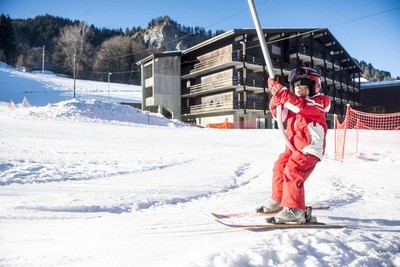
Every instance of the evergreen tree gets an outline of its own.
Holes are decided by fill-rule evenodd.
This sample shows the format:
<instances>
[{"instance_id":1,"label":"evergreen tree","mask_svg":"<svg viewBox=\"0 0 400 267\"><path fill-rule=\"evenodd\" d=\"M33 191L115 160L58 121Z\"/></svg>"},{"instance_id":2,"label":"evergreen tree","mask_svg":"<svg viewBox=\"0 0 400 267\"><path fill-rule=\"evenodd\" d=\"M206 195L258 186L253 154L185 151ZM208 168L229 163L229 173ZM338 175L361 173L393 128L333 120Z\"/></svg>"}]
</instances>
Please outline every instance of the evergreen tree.
<instances>
[{"instance_id":1,"label":"evergreen tree","mask_svg":"<svg viewBox=\"0 0 400 267\"><path fill-rule=\"evenodd\" d=\"M356 61L360 66L363 72L362 74L364 78L371 82L375 82L387 80L392 80L391 73L386 71L381 71L377 69L374 68L371 63L368 63L362 60L358 62L357 59Z\"/></svg>"},{"instance_id":2,"label":"evergreen tree","mask_svg":"<svg viewBox=\"0 0 400 267\"><path fill-rule=\"evenodd\" d=\"M13 23L16 33L17 40L21 43L26 44L30 47L41 47L44 45L47 47L52 47L54 39L58 38L61 29L68 26L79 24L79 21L73 21L59 17L48 15L42 16L36 16L35 18L23 19L18 19L13 21Z\"/></svg>"},{"instance_id":3,"label":"evergreen tree","mask_svg":"<svg viewBox=\"0 0 400 267\"><path fill-rule=\"evenodd\" d=\"M15 53L16 51L17 44L14 30L11 18L7 15L1 14L0 17L0 49L2 52L1 54L5 57L2 59L0 57L0 61L1 60L5 60L6 64L13 65L16 59Z\"/></svg>"}]
</instances>

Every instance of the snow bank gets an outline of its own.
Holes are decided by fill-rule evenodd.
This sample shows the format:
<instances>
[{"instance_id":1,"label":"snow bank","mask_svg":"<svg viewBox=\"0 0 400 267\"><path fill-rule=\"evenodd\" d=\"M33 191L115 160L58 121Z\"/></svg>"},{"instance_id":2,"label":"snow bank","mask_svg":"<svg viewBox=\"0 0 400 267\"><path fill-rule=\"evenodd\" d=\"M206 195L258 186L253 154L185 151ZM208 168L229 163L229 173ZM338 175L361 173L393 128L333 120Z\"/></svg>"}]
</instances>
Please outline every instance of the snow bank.
<instances>
[{"instance_id":1,"label":"snow bank","mask_svg":"<svg viewBox=\"0 0 400 267\"><path fill-rule=\"evenodd\" d=\"M152 113L135 108L130 106L113 103L91 100L80 101L73 99L43 106L26 108L22 103L16 104L12 112L8 110L9 108L7 103L0 104L0 108L5 112L11 112L12 117L27 118L31 116L44 119L55 118L66 120L93 121L106 121L120 124L123 123L131 123L143 126L157 126L180 127L189 127L188 125L177 120L170 120L159 114Z\"/></svg>"}]
</instances>

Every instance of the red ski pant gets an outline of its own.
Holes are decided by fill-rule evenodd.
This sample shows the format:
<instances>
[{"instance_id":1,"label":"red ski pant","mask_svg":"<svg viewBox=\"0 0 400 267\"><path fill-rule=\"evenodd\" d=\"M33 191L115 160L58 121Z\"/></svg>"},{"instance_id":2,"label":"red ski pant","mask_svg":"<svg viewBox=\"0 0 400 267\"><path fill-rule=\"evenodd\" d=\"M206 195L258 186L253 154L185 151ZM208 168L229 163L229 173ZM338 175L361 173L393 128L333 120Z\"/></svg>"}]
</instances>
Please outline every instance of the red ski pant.
<instances>
[{"instance_id":1,"label":"red ski pant","mask_svg":"<svg viewBox=\"0 0 400 267\"><path fill-rule=\"evenodd\" d=\"M281 203L281 207L286 207L305 210L305 195L304 184L314 169L319 160L315 155L305 155L297 151L293 152L287 148L285 152L280 155L273 168L272 191L272 199Z\"/></svg>"}]
</instances>

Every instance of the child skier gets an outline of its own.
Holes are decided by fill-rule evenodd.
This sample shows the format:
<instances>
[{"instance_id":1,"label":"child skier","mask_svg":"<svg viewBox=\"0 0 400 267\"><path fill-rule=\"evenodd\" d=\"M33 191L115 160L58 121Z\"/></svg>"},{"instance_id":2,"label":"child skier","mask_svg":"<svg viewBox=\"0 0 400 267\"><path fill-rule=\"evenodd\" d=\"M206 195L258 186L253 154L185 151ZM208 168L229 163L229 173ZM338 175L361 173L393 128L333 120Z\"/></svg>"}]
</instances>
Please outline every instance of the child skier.
<instances>
[{"instance_id":1,"label":"child skier","mask_svg":"<svg viewBox=\"0 0 400 267\"><path fill-rule=\"evenodd\" d=\"M286 131L287 137L291 144L295 147L295 152L286 147L285 151L280 155L275 163L273 170L272 185L272 196L265 206L257 207L257 212L279 212L275 217L276 223L295 223L302 224L306 222L305 215L305 202L304 183L310 175L318 162L322 159L325 148L325 139L327 131L327 126L325 117L330 108L330 98L321 93L321 78L317 71L311 68L305 67L301 67L291 71L289 75L290 91L279 82L271 78L268 79L268 87L273 96L270 102L270 109L274 117L276 117L276 107L282 104L282 117L282 121L287 120L287 127Z\"/></svg>"}]
</instances>

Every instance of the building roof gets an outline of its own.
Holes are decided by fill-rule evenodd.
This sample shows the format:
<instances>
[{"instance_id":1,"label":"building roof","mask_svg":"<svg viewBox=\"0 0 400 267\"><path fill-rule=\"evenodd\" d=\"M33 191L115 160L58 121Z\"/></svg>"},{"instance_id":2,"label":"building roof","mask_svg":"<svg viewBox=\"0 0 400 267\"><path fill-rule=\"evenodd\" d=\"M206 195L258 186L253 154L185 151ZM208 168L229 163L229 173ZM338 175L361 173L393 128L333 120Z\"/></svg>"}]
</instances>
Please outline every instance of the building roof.
<instances>
[{"instance_id":1,"label":"building roof","mask_svg":"<svg viewBox=\"0 0 400 267\"><path fill-rule=\"evenodd\" d=\"M380 87L400 87L400 80L393 80L391 81L387 81L373 82L361 83L361 89L368 89Z\"/></svg>"},{"instance_id":2,"label":"building roof","mask_svg":"<svg viewBox=\"0 0 400 267\"><path fill-rule=\"evenodd\" d=\"M166 52L159 53L155 53L148 56L138 61L136 64L139 65L143 64L154 59L155 58L171 56L180 56L182 53L182 51L164 51Z\"/></svg>"}]
</instances>

